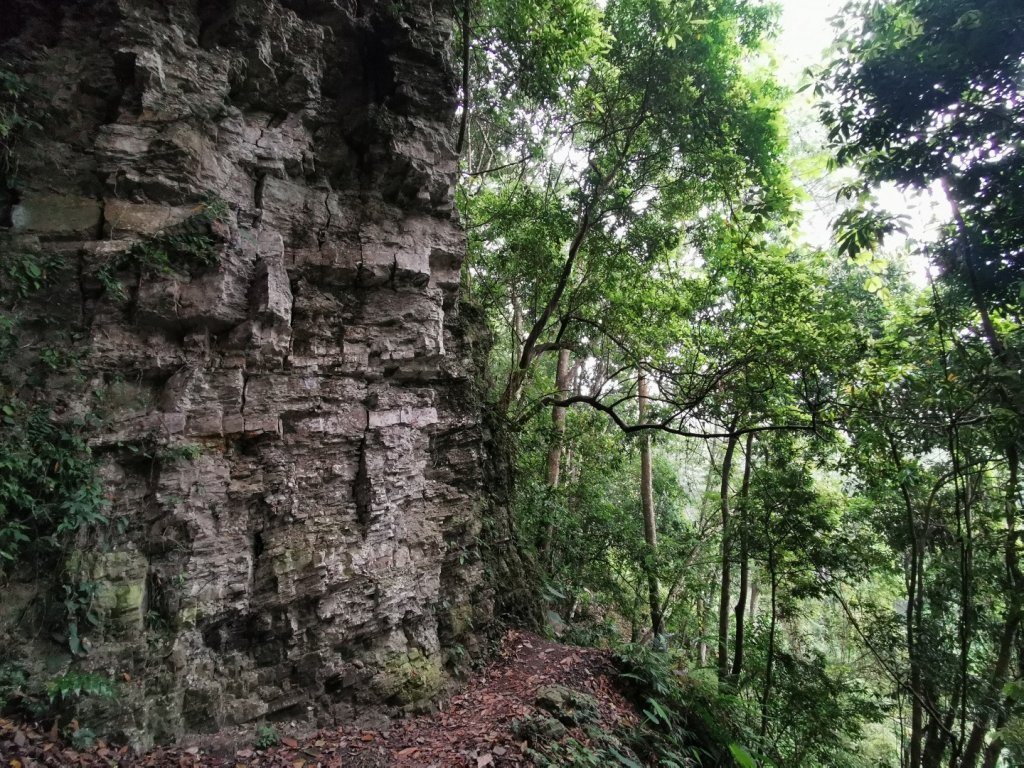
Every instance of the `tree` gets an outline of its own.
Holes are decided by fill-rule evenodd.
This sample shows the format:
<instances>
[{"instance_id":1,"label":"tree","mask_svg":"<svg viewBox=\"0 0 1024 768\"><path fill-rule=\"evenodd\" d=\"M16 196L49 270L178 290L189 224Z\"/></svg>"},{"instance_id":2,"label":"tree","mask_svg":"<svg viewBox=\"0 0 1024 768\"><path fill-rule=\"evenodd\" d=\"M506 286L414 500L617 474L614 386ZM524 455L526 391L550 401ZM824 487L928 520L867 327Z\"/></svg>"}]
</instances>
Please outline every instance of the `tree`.
<instances>
[{"instance_id":1,"label":"tree","mask_svg":"<svg viewBox=\"0 0 1024 768\"><path fill-rule=\"evenodd\" d=\"M509 363L499 404L506 413L519 403L538 356L567 344L593 346L608 294L671 267L669 260L685 234L681 224L690 219L699 230L704 209L740 204L764 218L785 206L774 114L778 99L771 83L742 77L739 65L743 52L754 46L770 19L766 10L744 0L731 0L700 11L680 3L616 0L599 12L594 4L584 15L581 2L571 5L588 20L576 42L550 48L543 24L522 30L546 4L528 3L510 16L506 6L496 3L481 21L509 21L511 31L479 30L475 38L492 42L478 57L476 116L472 120L466 206L470 219L474 285L505 318L502 336L510 341L501 358ZM644 338L645 324L622 338L643 359L645 348L664 348L664 338ZM546 75L520 83L507 62L530 62L536 54Z\"/></svg>"},{"instance_id":2,"label":"tree","mask_svg":"<svg viewBox=\"0 0 1024 768\"><path fill-rule=\"evenodd\" d=\"M1024 91L1019 72L1024 51L1024 8L1014 0L992 0L981 5L966 0L913 0L897 3L859 1L848 5L841 21L837 55L823 75L818 91L828 95L821 111L838 163L856 165L867 184L888 181L922 190L942 181L959 220L934 255L943 274L952 284L966 287L982 316L992 305L1016 300L1023 267L1024 233L1017 224L1024 210L1024 155L1018 150L1024 137Z\"/></svg>"},{"instance_id":3,"label":"tree","mask_svg":"<svg viewBox=\"0 0 1024 768\"><path fill-rule=\"evenodd\" d=\"M1020 295L1022 272L1024 197L1020 192L1024 178L1024 88L1019 77L1024 56L1024 8L1012 0L994 0L983 5L945 0L914 0L902 3L857 2L848 6L842 22L839 53L821 78L822 112L838 162L856 165L867 185L885 180L922 189L939 184L951 208L951 222L929 254L940 273L932 304L934 328L941 339L942 370L926 377L946 426L942 451L946 453L959 554L958 691L959 733L921 734L926 691L916 690L909 765L916 768L949 747L955 765L974 766L984 753L985 765L993 765L1000 751L998 739L985 746L992 721L1005 722L1010 702L998 701L1010 671L1012 649L1020 632L1024 593L1018 558L1017 509L1020 441L1024 399L1020 385ZM985 530L976 518L996 497L1001 511L1006 599L991 645L988 679L977 688L968 676L979 649L972 641L980 625L976 610L977 539ZM911 547L913 621L922 621L925 553L908 478L901 474ZM860 233L891 228L891 218L876 210L853 222L847 241L864 245L875 239ZM1002 429L991 433L967 418L1000 423ZM920 671L912 670L912 686L928 687ZM931 714L936 726L954 721ZM931 409L918 423L931 421L936 411ZM901 456L897 446L891 445L894 462ZM908 639L914 634L908 615ZM913 645L923 641L919 630Z\"/></svg>"}]
</instances>

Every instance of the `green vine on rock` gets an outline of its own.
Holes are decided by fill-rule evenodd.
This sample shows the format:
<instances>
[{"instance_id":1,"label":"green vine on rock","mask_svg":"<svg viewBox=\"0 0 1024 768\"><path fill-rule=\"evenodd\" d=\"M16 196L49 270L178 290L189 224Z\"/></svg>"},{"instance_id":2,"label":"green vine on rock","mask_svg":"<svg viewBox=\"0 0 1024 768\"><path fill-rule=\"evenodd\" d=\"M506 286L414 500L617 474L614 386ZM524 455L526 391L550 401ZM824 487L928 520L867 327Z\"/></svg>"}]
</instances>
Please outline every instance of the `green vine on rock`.
<instances>
[{"instance_id":1,"label":"green vine on rock","mask_svg":"<svg viewBox=\"0 0 1024 768\"><path fill-rule=\"evenodd\" d=\"M222 221L228 212L226 201L216 197L209 197L198 206L197 212L179 224L146 237L114 257L99 270L98 279L106 292L120 301L125 298L124 289L117 277L117 273L127 269L135 269L144 274L179 274L198 275L218 265L221 257L219 240L211 231L213 223Z\"/></svg>"},{"instance_id":2,"label":"green vine on rock","mask_svg":"<svg viewBox=\"0 0 1024 768\"><path fill-rule=\"evenodd\" d=\"M70 416L51 392L51 374L63 379L70 372L81 383L78 358L65 329L55 330L46 313L30 312L25 307L37 305L41 293L55 287L70 265L60 256L7 248L0 259L0 447L0 577L0 583L49 576L52 590L35 613L42 622L61 622L57 629L75 655L83 654L82 631L99 623L93 608L95 587L83 581L67 566L69 550L86 530L107 525L109 504L87 436L95 421L91 415Z\"/></svg>"},{"instance_id":3,"label":"green vine on rock","mask_svg":"<svg viewBox=\"0 0 1024 768\"><path fill-rule=\"evenodd\" d=\"M0 65L0 181L7 186L11 185L16 169L13 151L18 138L27 130L39 126L36 122L27 117L25 107L26 84L18 75Z\"/></svg>"},{"instance_id":4,"label":"green vine on rock","mask_svg":"<svg viewBox=\"0 0 1024 768\"><path fill-rule=\"evenodd\" d=\"M78 424L61 424L55 421L51 410L44 406L32 406L8 394L0 408L0 438L6 448L0 456L0 574L30 558L37 562L55 559L63 549L63 540L69 535L90 525L106 523L105 511L108 504L88 445Z\"/></svg>"}]
</instances>

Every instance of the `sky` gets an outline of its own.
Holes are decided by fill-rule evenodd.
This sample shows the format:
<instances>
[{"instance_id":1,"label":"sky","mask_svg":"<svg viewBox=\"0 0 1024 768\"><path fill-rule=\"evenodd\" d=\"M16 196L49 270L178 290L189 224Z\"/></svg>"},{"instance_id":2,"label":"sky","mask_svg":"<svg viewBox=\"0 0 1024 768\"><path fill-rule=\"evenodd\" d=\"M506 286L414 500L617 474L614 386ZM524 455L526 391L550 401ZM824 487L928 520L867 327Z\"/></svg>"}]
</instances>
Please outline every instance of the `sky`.
<instances>
[{"instance_id":1,"label":"sky","mask_svg":"<svg viewBox=\"0 0 1024 768\"><path fill-rule=\"evenodd\" d=\"M782 68L780 76L787 79L798 77L800 72L807 66L818 64L823 61L822 51L830 45L832 40L832 31L828 20L842 6L842 0L780 0L783 11L781 22L781 33L778 39L777 48Z\"/></svg>"},{"instance_id":2,"label":"sky","mask_svg":"<svg viewBox=\"0 0 1024 768\"><path fill-rule=\"evenodd\" d=\"M829 19L839 11L846 0L776 0L782 8L781 28L775 47L779 79L788 86L796 89L807 82L803 72L807 67L815 67L827 61L827 50L833 41L833 31ZM889 250L900 250L908 240L920 242L934 240L941 222L948 219L945 203L937 189L923 195L907 194L890 185L878 189L877 196L881 204L889 210L907 214L910 218L907 237L894 239ZM809 180L813 199L804 204L803 239L810 245L823 248L828 247L831 221L837 212L833 205L835 180L824 178L819 174L817 181ZM825 137L824 129L812 124L813 100L807 91L806 98L800 100L789 110L790 128L793 140L808 145L823 144ZM912 281L922 286L926 280L926 260L918 255L909 259L907 265Z\"/></svg>"}]
</instances>

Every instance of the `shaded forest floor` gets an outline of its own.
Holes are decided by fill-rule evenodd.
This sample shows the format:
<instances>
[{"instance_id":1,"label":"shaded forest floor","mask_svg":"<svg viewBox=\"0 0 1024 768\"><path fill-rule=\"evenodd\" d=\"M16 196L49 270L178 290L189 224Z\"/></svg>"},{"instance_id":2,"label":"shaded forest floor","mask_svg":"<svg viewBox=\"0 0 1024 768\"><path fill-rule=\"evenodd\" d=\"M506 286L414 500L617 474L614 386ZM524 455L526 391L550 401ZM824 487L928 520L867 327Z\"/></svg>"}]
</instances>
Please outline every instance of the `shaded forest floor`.
<instances>
[{"instance_id":1,"label":"shaded forest floor","mask_svg":"<svg viewBox=\"0 0 1024 768\"><path fill-rule=\"evenodd\" d=\"M261 750L251 747L226 754L212 754L196 749L156 749L143 755L134 755L125 747L112 747L101 742L89 750L74 750L40 730L0 718L0 764L5 768L33 768L37 766L152 766L156 768L207 766L234 768L376 768L380 766L456 768L477 768L531 765L531 746L555 742L589 744L598 732L608 732L637 723L636 711L615 686L616 671L609 652L554 643L532 634L512 630L504 637L499 654L434 714L393 721L389 730L326 729L300 741L282 733L277 746Z\"/></svg>"}]
</instances>

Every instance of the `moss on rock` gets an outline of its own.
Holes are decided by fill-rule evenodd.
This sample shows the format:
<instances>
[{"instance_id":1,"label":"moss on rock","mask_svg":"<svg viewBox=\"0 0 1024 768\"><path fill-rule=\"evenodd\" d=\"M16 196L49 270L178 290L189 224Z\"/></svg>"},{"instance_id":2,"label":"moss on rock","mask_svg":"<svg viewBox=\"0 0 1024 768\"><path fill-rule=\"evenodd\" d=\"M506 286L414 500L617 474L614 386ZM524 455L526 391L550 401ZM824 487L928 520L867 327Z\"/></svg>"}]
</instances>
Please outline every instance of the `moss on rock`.
<instances>
[{"instance_id":1,"label":"moss on rock","mask_svg":"<svg viewBox=\"0 0 1024 768\"><path fill-rule=\"evenodd\" d=\"M377 675L377 685L385 698L401 705L417 703L436 696L442 688L443 676L440 663L426 656L418 649L412 649L406 654L396 655L386 662L382 671Z\"/></svg>"}]
</instances>

